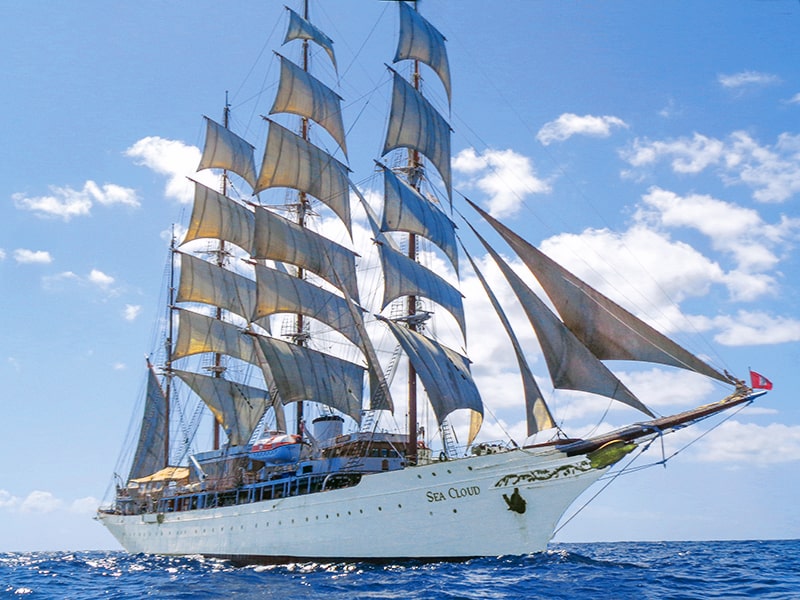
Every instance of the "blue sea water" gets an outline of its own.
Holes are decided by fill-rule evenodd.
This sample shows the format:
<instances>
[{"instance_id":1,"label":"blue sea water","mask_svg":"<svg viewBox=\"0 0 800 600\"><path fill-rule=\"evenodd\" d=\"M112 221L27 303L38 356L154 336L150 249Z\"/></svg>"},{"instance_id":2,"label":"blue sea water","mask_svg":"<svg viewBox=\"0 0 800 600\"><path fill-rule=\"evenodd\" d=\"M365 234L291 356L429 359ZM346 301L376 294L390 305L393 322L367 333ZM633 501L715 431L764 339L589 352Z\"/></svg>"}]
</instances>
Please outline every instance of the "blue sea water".
<instances>
[{"instance_id":1,"label":"blue sea water","mask_svg":"<svg viewBox=\"0 0 800 600\"><path fill-rule=\"evenodd\" d=\"M122 552L37 552L0 554L0 598L84 599L97 598L275 599L288 600L307 598L342 599L551 599L682 599L691 600L745 598L800 599L800 540L788 541L754 541L560 544L543 553L520 557L481 558L462 562L381 564L351 563L318 564L312 563L271 566L233 567L227 562L196 557L176 558L129 555Z\"/></svg>"}]
</instances>

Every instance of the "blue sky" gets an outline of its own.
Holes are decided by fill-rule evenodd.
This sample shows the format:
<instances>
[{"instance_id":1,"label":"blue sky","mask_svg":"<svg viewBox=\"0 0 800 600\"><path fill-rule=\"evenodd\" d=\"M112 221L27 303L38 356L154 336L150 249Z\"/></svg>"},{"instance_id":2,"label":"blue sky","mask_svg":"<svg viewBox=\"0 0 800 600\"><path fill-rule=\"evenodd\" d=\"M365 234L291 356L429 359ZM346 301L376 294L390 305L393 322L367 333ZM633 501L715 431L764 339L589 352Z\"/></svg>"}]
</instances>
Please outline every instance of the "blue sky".
<instances>
[{"instance_id":1,"label":"blue sky","mask_svg":"<svg viewBox=\"0 0 800 600\"><path fill-rule=\"evenodd\" d=\"M800 537L796 503L800 457L800 413L794 376L800 357L800 214L800 66L797 37L800 4L788 1L639 3L507 2L491 5L470 0L422 3L422 11L447 36L453 82L452 108L454 187L505 219L509 225L694 350L743 378L749 366L772 379L776 389L659 467L619 478L558 534L556 540L687 539ZM0 268L4 432L0 446L0 550L117 548L111 536L90 518L108 488L143 382L143 358L152 348L170 224L186 218L184 177L194 171L204 130L202 115L218 118L228 89L237 132L263 145L260 115L269 112L278 67L271 50L281 43L286 20L282 2L95 3L59 5L48 2L6 3L0 44L4 165L1 181ZM380 151L390 92L385 67L394 54L397 15L391 3L337 0L312 4L312 19L335 40L354 181L368 183ZM523 415L512 407L517 381L508 367L513 357L498 338L498 326L476 319L468 341L475 375L498 422L487 419L483 434L490 440L505 429L518 436ZM663 414L720 398L727 392L693 376L615 364L614 368L638 396ZM567 431L584 434L593 425L617 426L638 416L551 389L535 339L524 337L534 372ZM708 429L710 424L667 438L665 451L674 452ZM426 82L432 101L443 107L443 93L431 74ZM476 287L474 275L461 273L465 294ZM662 450L654 446L648 459L659 460Z\"/></svg>"}]
</instances>

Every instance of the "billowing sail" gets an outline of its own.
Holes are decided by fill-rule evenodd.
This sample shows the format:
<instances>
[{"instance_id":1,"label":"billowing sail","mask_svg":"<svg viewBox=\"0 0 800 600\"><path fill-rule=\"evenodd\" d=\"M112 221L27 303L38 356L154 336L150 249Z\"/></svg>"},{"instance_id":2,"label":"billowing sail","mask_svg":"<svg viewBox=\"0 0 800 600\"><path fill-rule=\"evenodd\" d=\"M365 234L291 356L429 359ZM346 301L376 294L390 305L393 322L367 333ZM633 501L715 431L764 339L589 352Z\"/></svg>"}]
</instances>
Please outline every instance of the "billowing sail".
<instances>
[{"instance_id":1,"label":"billowing sail","mask_svg":"<svg viewBox=\"0 0 800 600\"><path fill-rule=\"evenodd\" d=\"M173 373L186 383L206 404L222 427L232 445L241 445L247 443L270 404L269 391L221 378L174 369Z\"/></svg>"},{"instance_id":2,"label":"billowing sail","mask_svg":"<svg viewBox=\"0 0 800 600\"><path fill-rule=\"evenodd\" d=\"M223 308L248 320L253 319L256 302L256 285L254 281L244 276L191 255L180 253L181 261L180 282L175 300L179 302L199 302ZM269 324L267 320L263 325L269 331Z\"/></svg>"},{"instance_id":3,"label":"billowing sail","mask_svg":"<svg viewBox=\"0 0 800 600\"><path fill-rule=\"evenodd\" d=\"M140 478L150 475L167 466L166 461L166 445L168 437L167 406L167 401L152 367L148 363L148 376L144 412L136 450L129 474L128 480Z\"/></svg>"},{"instance_id":4,"label":"billowing sail","mask_svg":"<svg viewBox=\"0 0 800 600\"><path fill-rule=\"evenodd\" d=\"M360 423L360 418L364 368L359 365L311 349L274 338L258 337L260 347L269 364L275 384L284 403L311 400L338 410Z\"/></svg>"},{"instance_id":5,"label":"billowing sail","mask_svg":"<svg viewBox=\"0 0 800 600\"><path fill-rule=\"evenodd\" d=\"M664 364L694 371L727 383L731 380L575 276L474 204L469 203L485 218L514 250L537 278L547 293L567 327L597 358L605 360L633 360Z\"/></svg>"},{"instance_id":6,"label":"billowing sail","mask_svg":"<svg viewBox=\"0 0 800 600\"><path fill-rule=\"evenodd\" d=\"M340 103L341 99L334 91L314 77L282 56L278 55L281 63L281 71L279 87L270 114L281 113L289 113L312 119L327 130L340 147L346 156L347 151Z\"/></svg>"},{"instance_id":7,"label":"billowing sail","mask_svg":"<svg viewBox=\"0 0 800 600\"><path fill-rule=\"evenodd\" d=\"M335 69L337 68L336 61L333 49L333 42L328 36L307 20L291 9L287 8L289 12L290 16L289 24L287 28L287 32L283 44L295 39L309 40L313 41L327 52Z\"/></svg>"},{"instance_id":8,"label":"billowing sail","mask_svg":"<svg viewBox=\"0 0 800 600\"><path fill-rule=\"evenodd\" d=\"M196 239L207 238L222 240L233 243L249 253L252 249L254 224L255 220L253 212L246 207L211 189L194 181L195 185L194 205L187 232L182 242L183 244Z\"/></svg>"},{"instance_id":9,"label":"billowing sail","mask_svg":"<svg viewBox=\"0 0 800 600\"><path fill-rule=\"evenodd\" d=\"M458 290L446 281L442 277L384 243L378 246L384 273L385 288L381 310L394 300L403 296L423 296L432 300L447 309L458 321L462 333L466 338L466 326L462 300L462 296Z\"/></svg>"},{"instance_id":10,"label":"billowing sail","mask_svg":"<svg viewBox=\"0 0 800 600\"><path fill-rule=\"evenodd\" d=\"M252 255L256 259L267 259L289 263L311 271L336 286L342 285L346 286L351 297L358 301L358 291L355 267L355 254L350 250L308 229L300 226L264 208L257 208L255 212L255 232Z\"/></svg>"},{"instance_id":11,"label":"billowing sail","mask_svg":"<svg viewBox=\"0 0 800 600\"><path fill-rule=\"evenodd\" d=\"M394 82L391 109L385 143L381 155L383 156L393 149L404 148L415 150L426 156L437 169L445 185L449 198L451 194L450 138L450 127L444 119L426 99L397 73L392 70Z\"/></svg>"},{"instance_id":12,"label":"billowing sail","mask_svg":"<svg viewBox=\"0 0 800 600\"><path fill-rule=\"evenodd\" d=\"M431 241L444 251L454 266L458 271L458 254L455 239L455 225L444 213L423 197L415 190L396 176L390 169L380 165L383 169L385 186L383 217L381 227L381 231L401 231L423 236Z\"/></svg>"},{"instance_id":13,"label":"billowing sail","mask_svg":"<svg viewBox=\"0 0 800 600\"><path fill-rule=\"evenodd\" d=\"M543 352L555 388L589 392L611 398L637 409L650 416L655 415L601 362L586 348L534 293L487 242L476 232L477 236L498 265L514 291L535 331Z\"/></svg>"},{"instance_id":14,"label":"billowing sail","mask_svg":"<svg viewBox=\"0 0 800 600\"><path fill-rule=\"evenodd\" d=\"M252 364L261 366L253 347L253 337L244 333L240 328L226 322L201 314L177 308L179 316L179 323L178 334L172 356L174 360L201 353L207 352L225 354Z\"/></svg>"},{"instance_id":15,"label":"billowing sail","mask_svg":"<svg viewBox=\"0 0 800 600\"><path fill-rule=\"evenodd\" d=\"M408 356L424 386L439 424L452 412L459 409L469 409L483 418L483 404L470 372L468 359L456 352L418 333L414 332L381 316L377 317L388 326Z\"/></svg>"},{"instance_id":16,"label":"billowing sail","mask_svg":"<svg viewBox=\"0 0 800 600\"><path fill-rule=\"evenodd\" d=\"M400 12L400 32L397 50L393 62L397 62L406 59L418 60L429 66L437 73L445 88L449 101L451 97L451 80L444 36L417 12L405 2L399 2Z\"/></svg>"},{"instance_id":17,"label":"billowing sail","mask_svg":"<svg viewBox=\"0 0 800 600\"><path fill-rule=\"evenodd\" d=\"M362 337L347 306L345 299L301 279L258 264L256 267L257 301L252 318L257 319L277 313L290 313L303 314L323 322L343 335L357 346L362 347Z\"/></svg>"},{"instance_id":18,"label":"billowing sail","mask_svg":"<svg viewBox=\"0 0 800 600\"><path fill-rule=\"evenodd\" d=\"M342 220L350 231L350 218L349 189L347 167L316 146L273 121L269 121L269 131L261 171L253 193L275 187L288 187L310 194L330 207Z\"/></svg>"},{"instance_id":19,"label":"billowing sail","mask_svg":"<svg viewBox=\"0 0 800 600\"><path fill-rule=\"evenodd\" d=\"M470 255L463 249L501 322L513 346L523 384L523 392L525 400L527 431L528 437L540 431L553 428L555 423L527 362L518 339L512 328L510 323L497 298Z\"/></svg>"},{"instance_id":20,"label":"billowing sail","mask_svg":"<svg viewBox=\"0 0 800 600\"><path fill-rule=\"evenodd\" d=\"M241 176L252 188L255 184L256 176L255 160L253 155L254 147L225 127L206 117L207 129L205 144L198 171L209 168L219 168L231 171Z\"/></svg>"}]
</instances>

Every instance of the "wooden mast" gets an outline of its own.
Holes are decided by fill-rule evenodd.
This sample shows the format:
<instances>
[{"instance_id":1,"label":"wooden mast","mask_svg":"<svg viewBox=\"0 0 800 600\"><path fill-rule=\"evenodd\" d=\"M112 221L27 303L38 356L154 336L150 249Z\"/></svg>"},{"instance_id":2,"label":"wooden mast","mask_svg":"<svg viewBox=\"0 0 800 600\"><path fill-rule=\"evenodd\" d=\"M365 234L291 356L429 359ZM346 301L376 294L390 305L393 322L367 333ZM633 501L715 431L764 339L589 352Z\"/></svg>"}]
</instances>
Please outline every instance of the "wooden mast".
<instances>
[{"instance_id":1,"label":"wooden mast","mask_svg":"<svg viewBox=\"0 0 800 600\"><path fill-rule=\"evenodd\" d=\"M408 365L408 433L409 437L407 455L409 462L413 464L417 463L417 449L418 445L417 430L417 373L409 358ZM420 166L419 154L418 150L410 150L407 165L409 182L418 192L420 188L419 170ZM417 296L411 294L408 298L407 310L408 316L407 326L412 331L417 331L417 323L413 317L416 313ZM417 261L416 242L416 234L408 233L408 257L412 260ZM419 61L414 59L413 83L415 90L420 91L420 80Z\"/></svg>"},{"instance_id":2,"label":"wooden mast","mask_svg":"<svg viewBox=\"0 0 800 600\"><path fill-rule=\"evenodd\" d=\"M175 300L175 265L176 243L174 230L174 226L171 234L169 260L170 260L169 273L167 335L165 342L166 357L165 358L165 389L164 393L165 403L165 419L164 464L165 468L169 466L170 447L170 431L172 383L172 345L174 332L173 319L173 315Z\"/></svg>"},{"instance_id":3,"label":"wooden mast","mask_svg":"<svg viewBox=\"0 0 800 600\"><path fill-rule=\"evenodd\" d=\"M298 193L297 224L301 227L305 227L306 214L308 209L308 199L305 192L301 191ZM295 343L301 346L305 346L306 338L304 331L304 321L303 314L296 314ZM297 434L302 434L304 411L303 401L296 402L296 423L295 430ZM302 68L307 73L309 69L309 49L308 40L304 39L302 43L303 52L302 63ZM303 140L309 141L309 125L307 117L301 117L301 129L300 133ZM307 22L309 18L309 9L308 0L304 0L303 11L303 17ZM304 279L304 270L298 266L297 271L297 278Z\"/></svg>"},{"instance_id":4,"label":"wooden mast","mask_svg":"<svg viewBox=\"0 0 800 600\"><path fill-rule=\"evenodd\" d=\"M226 368L222 363L222 355L219 353L214 353L214 364L209 369L215 378L220 378ZM221 439L221 424L215 416L213 424L213 449L216 450L220 448ZM216 264L220 267L224 266L226 259L226 249L224 240L220 240L218 248L216 252ZM230 105L228 99L228 93L226 90L225 104L223 114L223 126L227 129L229 128L230 112ZM221 178L221 183L220 190L223 196L227 196L227 187L228 175L227 170L223 170ZM215 312L215 317L218 321L222 319L222 307L216 307Z\"/></svg>"}]
</instances>

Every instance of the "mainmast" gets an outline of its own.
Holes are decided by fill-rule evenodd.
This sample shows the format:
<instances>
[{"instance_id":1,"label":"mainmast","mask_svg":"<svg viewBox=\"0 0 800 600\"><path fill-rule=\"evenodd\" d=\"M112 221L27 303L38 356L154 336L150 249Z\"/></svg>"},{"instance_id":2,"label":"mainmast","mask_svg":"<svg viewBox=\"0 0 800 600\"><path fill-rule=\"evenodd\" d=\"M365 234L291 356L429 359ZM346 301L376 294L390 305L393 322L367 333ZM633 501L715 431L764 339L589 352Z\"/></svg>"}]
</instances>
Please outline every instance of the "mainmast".
<instances>
[{"instance_id":1,"label":"mainmast","mask_svg":"<svg viewBox=\"0 0 800 600\"><path fill-rule=\"evenodd\" d=\"M409 437L407 455L410 463L416 463L418 442L417 435L417 373L409 358L408 365L408 433ZM413 188L419 191L420 187L420 180L419 173L420 163L419 152L411 148L408 152L407 170L409 182ZM416 307L417 299L416 295L409 295L407 309L408 316L407 325L410 330L417 331ZM416 234L408 233L408 256L412 261L417 261ZM413 84L415 90L420 91L420 80L419 61L414 59Z\"/></svg>"},{"instance_id":2,"label":"mainmast","mask_svg":"<svg viewBox=\"0 0 800 600\"><path fill-rule=\"evenodd\" d=\"M309 203L306 192L302 191L298 191L297 223L301 228L305 226L305 221ZM304 331L304 319L302 314L298 313L296 316L296 325L294 337L295 343L301 346L304 346L308 336ZM304 402L297 402L295 431L299 434L302 432L304 414ZM307 39L303 39L302 44L302 68L304 72L309 72L309 43ZM304 141L309 141L309 119L305 116L301 116L300 136ZM303 9L303 17L307 22L309 18L309 9L308 0L304 0ZM304 280L304 271L302 267L297 267L297 277Z\"/></svg>"}]
</instances>

